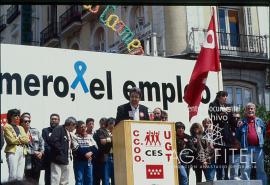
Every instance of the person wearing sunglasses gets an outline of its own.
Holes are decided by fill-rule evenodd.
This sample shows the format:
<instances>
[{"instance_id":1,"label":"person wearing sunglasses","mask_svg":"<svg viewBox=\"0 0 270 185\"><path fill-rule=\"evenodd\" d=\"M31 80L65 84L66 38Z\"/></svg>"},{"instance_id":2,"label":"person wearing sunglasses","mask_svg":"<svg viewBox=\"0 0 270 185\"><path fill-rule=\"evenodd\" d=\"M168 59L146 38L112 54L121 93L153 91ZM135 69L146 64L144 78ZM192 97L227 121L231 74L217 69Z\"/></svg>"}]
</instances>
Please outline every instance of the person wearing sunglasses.
<instances>
[{"instance_id":1,"label":"person wearing sunglasses","mask_svg":"<svg viewBox=\"0 0 270 185\"><path fill-rule=\"evenodd\" d=\"M33 180L33 184L39 184L40 172L42 168L42 159L44 155L44 141L40 133L36 128L32 128L30 125L31 121L31 117L30 113L23 113L21 116L21 125L24 129L30 141L28 144L28 148L26 157L25 174L25 178L31 180Z\"/></svg>"},{"instance_id":2,"label":"person wearing sunglasses","mask_svg":"<svg viewBox=\"0 0 270 185\"><path fill-rule=\"evenodd\" d=\"M23 179L25 164L25 156L27 153L27 146L25 146L29 143L29 139L25 131L22 127L18 125L20 121L20 111L17 109L9 109L7 113L7 123L4 127L4 135L6 143L6 147L5 150L8 167L9 173L8 181L17 180L21 180Z\"/></svg>"}]
</instances>

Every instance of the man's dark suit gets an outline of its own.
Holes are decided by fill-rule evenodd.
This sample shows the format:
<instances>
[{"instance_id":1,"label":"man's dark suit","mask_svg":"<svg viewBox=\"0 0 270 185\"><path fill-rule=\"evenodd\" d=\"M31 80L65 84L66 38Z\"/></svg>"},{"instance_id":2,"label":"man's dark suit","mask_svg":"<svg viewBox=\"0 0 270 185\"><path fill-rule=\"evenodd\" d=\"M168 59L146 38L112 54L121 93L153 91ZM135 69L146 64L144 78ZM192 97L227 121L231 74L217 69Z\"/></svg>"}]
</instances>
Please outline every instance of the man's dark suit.
<instances>
[{"instance_id":1,"label":"man's dark suit","mask_svg":"<svg viewBox=\"0 0 270 185\"><path fill-rule=\"evenodd\" d=\"M116 123L117 125L120 121L125 120L133 120L133 117L130 117L129 112L129 111L133 111L132 110L130 103L125 103L127 104L124 104L120 106L118 106L117 110ZM140 105L139 106L139 112L140 120L149 120L148 108L146 106Z\"/></svg>"}]
</instances>

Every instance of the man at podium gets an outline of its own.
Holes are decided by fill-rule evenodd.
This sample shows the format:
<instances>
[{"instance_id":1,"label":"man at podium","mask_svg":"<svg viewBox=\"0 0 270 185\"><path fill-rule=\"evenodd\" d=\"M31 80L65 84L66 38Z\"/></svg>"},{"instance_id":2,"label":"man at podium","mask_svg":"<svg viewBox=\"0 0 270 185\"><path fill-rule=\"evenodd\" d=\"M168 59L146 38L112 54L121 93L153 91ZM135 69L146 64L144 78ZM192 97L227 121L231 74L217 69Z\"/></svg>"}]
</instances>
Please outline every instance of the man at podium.
<instances>
[{"instance_id":1,"label":"man at podium","mask_svg":"<svg viewBox=\"0 0 270 185\"><path fill-rule=\"evenodd\" d=\"M139 88L135 87L134 87L130 89L129 98L130 96L130 102L117 107L116 124L123 120L149 120L148 109L146 106L139 104L139 102L141 98L141 91Z\"/></svg>"}]
</instances>

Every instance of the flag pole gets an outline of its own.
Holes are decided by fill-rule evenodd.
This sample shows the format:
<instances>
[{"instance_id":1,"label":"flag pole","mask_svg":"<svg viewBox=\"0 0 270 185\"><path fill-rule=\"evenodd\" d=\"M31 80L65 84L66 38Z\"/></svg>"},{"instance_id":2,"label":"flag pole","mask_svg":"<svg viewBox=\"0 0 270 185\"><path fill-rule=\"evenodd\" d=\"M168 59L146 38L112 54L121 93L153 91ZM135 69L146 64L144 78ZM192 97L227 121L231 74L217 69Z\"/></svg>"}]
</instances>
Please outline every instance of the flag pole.
<instances>
[{"instance_id":1,"label":"flag pole","mask_svg":"<svg viewBox=\"0 0 270 185\"><path fill-rule=\"evenodd\" d=\"M218 91L220 91L220 71L217 72L218 84Z\"/></svg>"},{"instance_id":2,"label":"flag pole","mask_svg":"<svg viewBox=\"0 0 270 185\"><path fill-rule=\"evenodd\" d=\"M216 32L215 30L216 34L217 38L218 38L219 38L218 35L219 33L217 31L217 23L216 25L217 21L217 17L215 13L216 7L215 6L211 6L212 14L214 15L215 19L214 20L215 28ZM217 72L218 87L218 91L220 91L221 90L220 85L220 71ZM217 39L217 47L219 48L219 40Z\"/></svg>"}]
</instances>

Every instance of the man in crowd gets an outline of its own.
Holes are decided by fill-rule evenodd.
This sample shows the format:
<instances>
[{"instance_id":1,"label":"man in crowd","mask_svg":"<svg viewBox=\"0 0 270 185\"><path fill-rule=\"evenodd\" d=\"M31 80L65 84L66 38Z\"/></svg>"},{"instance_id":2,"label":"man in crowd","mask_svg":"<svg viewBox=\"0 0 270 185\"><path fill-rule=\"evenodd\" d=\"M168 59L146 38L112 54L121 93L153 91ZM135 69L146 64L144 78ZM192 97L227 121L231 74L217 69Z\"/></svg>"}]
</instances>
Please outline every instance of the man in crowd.
<instances>
[{"instance_id":1,"label":"man in crowd","mask_svg":"<svg viewBox=\"0 0 270 185\"><path fill-rule=\"evenodd\" d=\"M161 121L168 121L168 113L167 112L163 110L161 113Z\"/></svg>"},{"instance_id":2,"label":"man in crowd","mask_svg":"<svg viewBox=\"0 0 270 185\"><path fill-rule=\"evenodd\" d=\"M154 117L153 121L161 121L162 109L158 107L154 109L153 113Z\"/></svg>"},{"instance_id":3,"label":"man in crowd","mask_svg":"<svg viewBox=\"0 0 270 185\"><path fill-rule=\"evenodd\" d=\"M100 148L99 148L101 145L99 143L99 138L102 133L106 130L107 124L107 118L103 117L104 118L101 118L99 122L100 128L95 132L93 137L97 144L98 145L98 151L96 156L94 160L93 161L93 167L94 183L92 184L96 185L100 185L100 184L102 177L102 170L103 158L103 154Z\"/></svg>"},{"instance_id":4,"label":"man in crowd","mask_svg":"<svg viewBox=\"0 0 270 185\"><path fill-rule=\"evenodd\" d=\"M93 138L94 131L93 133L94 123L94 119L92 118L87 118L86 121L86 125L87 131L86 129L87 134L91 135Z\"/></svg>"},{"instance_id":5,"label":"man in crowd","mask_svg":"<svg viewBox=\"0 0 270 185\"><path fill-rule=\"evenodd\" d=\"M102 176L101 174L102 180L102 184L105 185L109 185L109 179L111 178L112 185L114 184L113 162L112 149L112 130L115 124L115 120L112 118L110 118L106 120L106 121L102 126L101 128L97 130L94 137L97 143L98 147L99 155L99 159L97 159L101 162L102 170L101 169Z\"/></svg>"},{"instance_id":6,"label":"man in crowd","mask_svg":"<svg viewBox=\"0 0 270 185\"><path fill-rule=\"evenodd\" d=\"M101 141L101 145L103 145L103 149L101 149L104 154L103 170L103 176L102 180L104 183L104 185L114 185L114 169L113 156L112 145L113 147L112 140L112 132L115 125L115 119L113 118L108 118L107 121L107 129L106 127L107 133L102 137L103 136L99 137L102 138ZM108 182L112 181L111 182L111 183Z\"/></svg>"},{"instance_id":7,"label":"man in crowd","mask_svg":"<svg viewBox=\"0 0 270 185\"><path fill-rule=\"evenodd\" d=\"M77 133L75 137L76 137L76 147L74 143L74 147L73 151L74 161L73 165L75 177L76 185L93 185L93 168L92 161L95 156L97 152L97 148L96 143L91 135L86 132L87 126L86 128L86 124L82 121L78 121L76 129Z\"/></svg>"},{"instance_id":8,"label":"man in crowd","mask_svg":"<svg viewBox=\"0 0 270 185\"><path fill-rule=\"evenodd\" d=\"M229 150L228 142L230 135L229 124L230 126L229 120L231 120L232 114L231 110L232 111L231 107L227 104L227 100L228 94L226 91L219 91L216 95L216 97L214 101L209 104L209 108L208 112L211 119L213 123L213 125L220 129L221 129L221 135L222 137L220 139L214 138L216 145L213 147L218 148L219 152L216 165L217 165L216 171L217 173L217 180L229 180L228 173L229 158L228 154L229 154L228 148ZM216 138L219 135L215 135Z\"/></svg>"},{"instance_id":9,"label":"man in crowd","mask_svg":"<svg viewBox=\"0 0 270 185\"><path fill-rule=\"evenodd\" d=\"M264 152L263 148L264 142L265 129L265 125L263 121L255 115L256 110L256 106L252 103L248 103L245 107L244 117L242 120L243 124L242 125L238 130L237 135L241 143L241 148L246 150L246 152L244 164L244 168L241 173L241 178L244 180L250 180L250 173L253 160L254 161L256 166L256 178L262 180L263 185L267 185L267 177L264 168Z\"/></svg>"},{"instance_id":10,"label":"man in crowd","mask_svg":"<svg viewBox=\"0 0 270 185\"><path fill-rule=\"evenodd\" d=\"M116 125L117 124L123 120L149 120L148 109L148 108L143 105L139 104L141 97L141 91L139 88L135 87L134 87L130 89L130 94L129 92L130 98L130 102L117 107Z\"/></svg>"},{"instance_id":11,"label":"man in crowd","mask_svg":"<svg viewBox=\"0 0 270 185\"><path fill-rule=\"evenodd\" d=\"M49 139L51 135L54 128L59 125L60 121L60 117L58 114L54 113L50 115L50 127L44 128L42 131L42 135L44 142L44 156L43 167L45 170L45 174L44 178L45 182L45 185L51 185L51 152L51 148L49 144Z\"/></svg>"},{"instance_id":12,"label":"man in crowd","mask_svg":"<svg viewBox=\"0 0 270 185\"><path fill-rule=\"evenodd\" d=\"M70 162L72 159L71 151L72 137L70 133L74 131L77 122L75 118L73 117L68 117L65 121L64 125L60 125L54 128L49 140L49 143L51 147L52 158L51 169L51 184L53 185L57 185L59 184L63 185L67 185L68 183L69 171L69 166Z\"/></svg>"},{"instance_id":13,"label":"man in crowd","mask_svg":"<svg viewBox=\"0 0 270 185\"><path fill-rule=\"evenodd\" d=\"M230 175L230 180L240 180L238 172L239 172L240 162L240 147L241 149L240 143L236 135L237 130L240 125L241 121L240 113L238 112L234 112L232 118L232 119L230 122L230 136L228 140L229 146L230 147L229 156Z\"/></svg>"}]
</instances>

